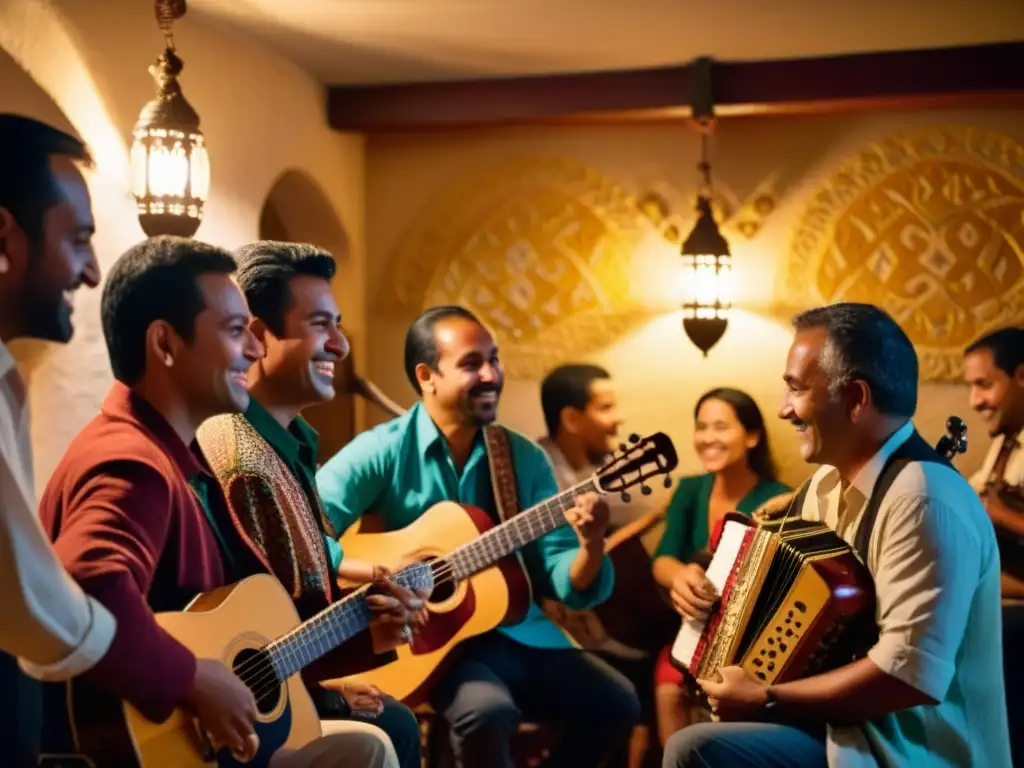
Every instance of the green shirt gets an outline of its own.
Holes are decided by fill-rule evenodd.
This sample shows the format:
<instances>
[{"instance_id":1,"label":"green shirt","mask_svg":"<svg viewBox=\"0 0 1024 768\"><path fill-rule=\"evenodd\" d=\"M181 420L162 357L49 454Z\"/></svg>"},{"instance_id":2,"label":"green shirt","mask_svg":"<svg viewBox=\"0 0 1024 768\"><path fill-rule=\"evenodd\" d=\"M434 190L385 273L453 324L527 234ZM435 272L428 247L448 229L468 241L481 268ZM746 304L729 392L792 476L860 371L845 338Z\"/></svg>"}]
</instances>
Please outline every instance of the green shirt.
<instances>
[{"instance_id":1,"label":"green shirt","mask_svg":"<svg viewBox=\"0 0 1024 768\"><path fill-rule=\"evenodd\" d=\"M714 482L714 473L681 478L666 511L666 529L653 557L669 556L687 563L701 550L709 546L708 513L711 493ZM770 499L790 491L789 487L775 481L761 481L755 485L739 503L736 510L749 518L757 508Z\"/></svg>"},{"instance_id":2,"label":"green shirt","mask_svg":"<svg viewBox=\"0 0 1024 768\"><path fill-rule=\"evenodd\" d=\"M401 529L415 521L434 504L447 500L489 509L494 509L489 466L482 432L478 433L463 472L457 472L448 445L420 402L406 414L360 435L325 464L315 476L325 511L339 535L371 507L389 530ZM579 550L579 541L573 529L564 526L525 546L522 551L536 593L555 599L581 611L605 601L613 590L614 572L610 560L605 556L599 575L588 589L577 593L570 584L570 567ZM558 494L558 488L549 459L538 445L513 430L507 430L515 470L519 506L524 510ZM548 620L535 601L523 622L499 630L518 641L534 647L561 648L572 647L565 635Z\"/></svg>"},{"instance_id":3,"label":"green shirt","mask_svg":"<svg viewBox=\"0 0 1024 768\"><path fill-rule=\"evenodd\" d=\"M324 532L319 513L320 507L316 481L318 441L318 432L299 415L285 428L254 398L250 398L250 404L244 415L255 430L273 449L302 487L309 505L320 527L327 552L332 577L336 576L341 556L341 547L335 539Z\"/></svg>"}]
</instances>

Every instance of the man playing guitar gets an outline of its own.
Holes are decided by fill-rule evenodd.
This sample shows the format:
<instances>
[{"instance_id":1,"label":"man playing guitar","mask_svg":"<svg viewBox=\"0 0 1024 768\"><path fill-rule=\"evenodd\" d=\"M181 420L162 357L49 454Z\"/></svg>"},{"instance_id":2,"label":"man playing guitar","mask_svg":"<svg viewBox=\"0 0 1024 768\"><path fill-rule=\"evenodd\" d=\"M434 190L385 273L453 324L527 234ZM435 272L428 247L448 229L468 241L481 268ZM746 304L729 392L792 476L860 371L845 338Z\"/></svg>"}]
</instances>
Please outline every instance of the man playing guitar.
<instances>
[{"instance_id":1,"label":"man playing guitar","mask_svg":"<svg viewBox=\"0 0 1024 768\"><path fill-rule=\"evenodd\" d=\"M77 435L48 483L40 505L41 517L62 563L76 581L115 616L118 625L108 654L83 678L87 684L130 703L152 722L163 722L179 707L194 712L215 749L225 747L239 760L249 760L259 747L253 728L257 705L251 690L220 660L199 658L156 623L155 611L180 611L194 596L248 575L226 553L241 551L232 528L216 517L217 505L209 503L220 491L200 456L189 448L199 423L216 414L243 410L247 406L246 371L264 352L248 328L250 317L243 296L231 278L236 266L229 252L183 238L160 237L145 241L126 252L112 267L102 295L103 330L115 379L98 416ZM268 763L274 768L306 766L393 766L387 743L369 729L317 738L299 750L280 748ZM83 742L89 737L76 720L95 715L90 710L68 713L69 691L52 687L47 692L44 753L83 756L100 765L124 764L98 752L109 737L104 723L92 748Z\"/></svg>"},{"instance_id":2,"label":"man playing guitar","mask_svg":"<svg viewBox=\"0 0 1024 768\"><path fill-rule=\"evenodd\" d=\"M340 556L339 543L328 532L315 484L318 434L300 414L305 408L335 398L335 368L349 353L349 344L341 328L341 314L330 289L336 266L332 254L313 245L262 240L239 248L234 255L238 264L237 278L254 318L250 328L267 353L248 370L249 405L244 414L224 414L208 420L198 429L197 440L223 489L232 521L261 549L261 554L291 594L301 617L308 618L338 598L336 577ZM368 685L348 682L340 692L320 687L321 680L343 676L359 641L366 645L370 634L365 632L312 666L306 679L320 715L326 719L363 719L386 731L394 746L402 768L420 768L420 725L408 707Z\"/></svg>"},{"instance_id":3,"label":"man playing guitar","mask_svg":"<svg viewBox=\"0 0 1024 768\"><path fill-rule=\"evenodd\" d=\"M1009 598L1024 599L1024 545L1011 546L1011 540L1024 541L1024 417L1024 329L1011 327L992 332L972 343L964 353L964 379L970 387L970 406L984 418L993 441L980 468L970 479L970 484L980 494L1000 537L1003 572L1003 596ZM1016 510L1010 507L1014 499L1021 501Z\"/></svg>"},{"instance_id":4,"label":"man playing guitar","mask_svg":"<svg viewBox=\"0 0 1024 768\"><path fill-rule=\"evenodd\" d=\"M875 581L878 638L865 657L828 672L778 685L766 685L737 666L720 669L720 680L698 680L720 722L691 725L676 733L666 745L664 768L697 765L887 766L968 765L1004 768L1011 766L1000 642L999 561L994 534L977 497L963 478L917 434L912 423L918 396L918 360L911 342L891 317L872 305L847 303L814 309L797 316L784 377L786 387L780 416L797 427L803 460L821 465L793 502L804 518L826 523L857 549ZM702 573L696 573L672 596L681 613L697 617L710 608L717 595Z\"/></svg>"},{"instance_id":5,"label":"man playing guitar","mask_svg":"<svg viewBox=\"0 0 1024 768\"><path fill-rule=\"evenodd\" d=\"M411 384L423 398L407 414L360 435L321 468L316 478L327 515L340 534L371 510L388 531L403 528L417 520L431 505L446 499L477 506L494 514L495 502L482 427L495 421L504 376L494 338L473 314L459 306L427 309L411 326L406 337L405 370ZM573 648L563 633L545 617L535 600L524 620L466 641L455 664L433 689L431 703L449 722L456 762L466 768L511 768L510 742L521 714L537 721L562 723L564 735L552 751L548 765L595 768L628 737L640 709L632 685L602 660ZM613 586L614 571L603 550L609 508L593 494L586 494L565 514L572 527L560 527L524 547L522 554L537 599L543 594L583 610L607 598ZM520 507L526 509L559 493L549 462L540 446L506 429ZM343 554L342 569L355 567Z\"/></svg>"},{"instance_id":6,"label":"man playing guitar","mask_svg":"<svg viewBox=\"0 0 1024 768\"><path fill-rule=\"evenodd\" d=\"M970 405L984 418L993 441L980 468L970 479L971 486L978 492L994 526L999 547L1002 572L1004 669L1006 680L1019 680L1024 674L1024 666L1019 649L1024 638L1024 328L1008 327L991 332L970 345L964 353L964 379L970 387ZM1024 702L1015 690L1006 697L1013 751L1019 760L1024 752Z\"/></svg>"}]
</instances>

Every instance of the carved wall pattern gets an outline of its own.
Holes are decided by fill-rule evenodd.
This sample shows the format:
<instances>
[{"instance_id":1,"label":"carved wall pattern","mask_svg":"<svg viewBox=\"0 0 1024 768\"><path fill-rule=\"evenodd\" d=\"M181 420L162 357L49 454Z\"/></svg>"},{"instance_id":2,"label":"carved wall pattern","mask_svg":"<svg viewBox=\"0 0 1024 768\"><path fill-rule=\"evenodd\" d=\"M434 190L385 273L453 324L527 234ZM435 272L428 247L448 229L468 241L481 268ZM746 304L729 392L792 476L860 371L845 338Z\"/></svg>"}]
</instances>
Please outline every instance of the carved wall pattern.
<instances>
[{"instance_id":1,"label":"carved wall pattern","mask_svg":"<svg viewBox=\"0 0 1024 768\"><path fill-rule=\"evenodd\" d=\"M935 127L917 133L892 136L870 146L843 164L814 196L795 230L777 299L789 309L846 300L875 303L893 314L918 348L922 379L951 379L960 376L963 346L993 327L1024 322L1024 147L1009 137L969 127Z\"/></svg>"},{"instance_id":2,"label":"carved wall pattern","mask_svg":"<svg viewBox=\"0 0 1024 768\"><path fill-rule=\"evenodd\" d=\"M429 204L393 254L379 302L383 310L410 315L439 304L461 304L478 314L496 332L508 377L538 378L555 366L603 347L649 315L632 294L630 262L647 225L631 197L612 180L581 164L565 158L511 157L484 171L459 180L446 188L444 197Z\"/></svg>"}]
</instances>

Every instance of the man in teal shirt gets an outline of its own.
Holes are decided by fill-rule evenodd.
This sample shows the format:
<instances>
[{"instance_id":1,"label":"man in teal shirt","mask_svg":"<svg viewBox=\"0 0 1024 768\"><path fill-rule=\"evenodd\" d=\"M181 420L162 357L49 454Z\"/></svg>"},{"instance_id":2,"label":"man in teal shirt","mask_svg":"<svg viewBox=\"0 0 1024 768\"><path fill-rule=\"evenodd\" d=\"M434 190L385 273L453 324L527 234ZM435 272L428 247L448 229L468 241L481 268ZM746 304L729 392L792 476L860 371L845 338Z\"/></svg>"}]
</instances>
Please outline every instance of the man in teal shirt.
<instances>
[{"instance_id":1,"label":"man in teal shirt","mask_svg":"<svg viewBox=\"0 0 1024 768\"><path fill-rule=\"evenodd\" d=\"M254 318L251 329L267 353L248 370L249 405L244 414L208 419L196 436L222 487L229 509L223 512L258 547L260 556L291 593L301 616L307 619L339 597L336 586L338 546L324 524L315 482L318 434L300 414L306 407L334 399L334 365L347 355L350 347L340 327L341 316L329 285L337 269L331 253L311 245L262 240L239 249L235 255L238 266L237 279ZM322 718L330 720L361 720L382 728L394 746L401 768L420 768L420 734L417 720L406 705L366 685L348 684L340 693L315 684L320 680L358 672L355 663L372 655L368 633L359 634L307 670L308 686ZM248 553L221 541L229 563ZM256 570L247 564L240 576Z\"/></svg>"},{"instance_id":2,"label":"man in teal shirt","mask_svg":"<svg viewBox=\"0 0 1024 768\"><path fill-rule=\"evenodd\" d=\"M405 366L408 379L423 399L406 414L359 436L322 467L316 479L327 516L339 535L371 508L389 531L406 527L438 501L453 501L478 506L496 517L487 453L481 428L495 421L503 377L497 346L489 332L471 312L457 306L428 309L411 326L406 337ZM563 736L552 751L548 766L597 767L627 738L640 713L634 686L599 658L575 648L534 602L524 620L465 642L456 663L433 690L431 704L448 720L456 761L463 768L513 768L509 744L521 714L533 720L562 724ZM555 529L521 551L535 591L582 611L605 600L613 589L614 571L604 552L604 536L608 521L608 506L592 494L580 497L566 515L572 526ZM559 493L551 465L541 448L518 433L507 430L516 479L518 503L524 510ZM366 568L343 559L342 570Z\"/></svg>"}]
</instances>

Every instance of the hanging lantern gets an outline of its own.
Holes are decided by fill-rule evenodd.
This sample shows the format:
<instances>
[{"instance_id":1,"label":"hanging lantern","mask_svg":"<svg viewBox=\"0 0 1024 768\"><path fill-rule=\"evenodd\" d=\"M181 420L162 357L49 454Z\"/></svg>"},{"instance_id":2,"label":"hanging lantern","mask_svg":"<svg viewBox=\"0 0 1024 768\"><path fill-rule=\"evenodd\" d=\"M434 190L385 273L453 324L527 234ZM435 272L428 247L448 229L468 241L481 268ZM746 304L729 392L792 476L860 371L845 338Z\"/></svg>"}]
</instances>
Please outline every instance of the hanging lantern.
<instances>
[{"instance_id":1,"label":"hanging lantern","mask_svg":"<svg viewBox=\"0 0 1024 768\"><path fill-rule=\"evenodd\" d=\"M706 355L726 331L732 298L732 266L728 243L719 231L712 214L710 198L701 194L697 204L698 217L695 227L682 246L683 267L681 277L683 320L684 329L691 341Z\"/></svg>"},{"instance_id":2,"label":"hanging lantern","mask_svg":"<svg viewBox=\"0 0 1024 768\"><path fill-rule=\"evenodd\" d=\"M209 160L204 138L199 127L199 116L182 94L178 79L184 64L175 52L169 23L184 14L184 3L157 1L157 16L165 35L167 47L150 71L157 84L157 97L143 108L134 130L134 140L131 152L132 188L137 204L140 223L147 236L170 235L189 237L195 234L202 220L204 204L209 196L210 179Z\"/></svg>"}]
</instances>

